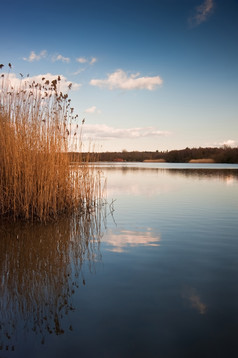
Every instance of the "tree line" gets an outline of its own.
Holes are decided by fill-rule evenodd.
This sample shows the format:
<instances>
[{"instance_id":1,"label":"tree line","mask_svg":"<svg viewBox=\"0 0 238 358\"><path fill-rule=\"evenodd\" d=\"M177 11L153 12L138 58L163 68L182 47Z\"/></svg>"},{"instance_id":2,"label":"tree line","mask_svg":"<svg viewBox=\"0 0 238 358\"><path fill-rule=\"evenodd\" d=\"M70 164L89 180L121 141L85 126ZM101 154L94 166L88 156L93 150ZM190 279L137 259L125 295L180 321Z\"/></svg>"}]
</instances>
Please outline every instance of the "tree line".
<instances>
[{"instance_id":1,"label":"tree line","mask_svg":"<svg viewBox=\"0 0 238 358\"><path fill-rule=\"evenodd\" d=\"M89 161L123 161L132 162L155 161L162 161L176 163L186 163L192 160L210 159L216 163L238 163L238 147L233 148L226 146L221 147L191 148L186 148L181 150L161 151L128 151L124 150L121 152L117 152L87 153L82 154L74 153L69 153L71 162L75 162L80 161L85 158L89 159Z\"/></svg>"}]
</instances>

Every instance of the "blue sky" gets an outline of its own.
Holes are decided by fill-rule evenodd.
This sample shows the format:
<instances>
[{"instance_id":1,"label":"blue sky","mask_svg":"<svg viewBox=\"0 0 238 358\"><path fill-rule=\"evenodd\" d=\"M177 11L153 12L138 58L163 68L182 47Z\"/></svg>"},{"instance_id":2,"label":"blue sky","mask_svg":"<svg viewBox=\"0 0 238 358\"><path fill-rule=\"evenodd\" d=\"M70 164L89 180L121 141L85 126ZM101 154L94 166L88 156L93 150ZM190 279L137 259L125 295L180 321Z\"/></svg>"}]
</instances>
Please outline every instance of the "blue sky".
<instances>
[{"instance_id":1,"label":"blue sky","mask_svg":"<svg viewBox=\"0 0 238 358\"><path fill-rule=\"evenodd\" d=\"M74 1L19 1L13 0L1 3L1 32L0 63L12 63L14 76L19 77L20 72L31 77L39 75L61 75L67 81L73 82L73 89L70 94L75 111L79 114L79 122L85 117L84 135L85 139L90 138L98 150L165 150L204 146L238 145L238 0L166 0Z\"/></svg>"}]
</instances>

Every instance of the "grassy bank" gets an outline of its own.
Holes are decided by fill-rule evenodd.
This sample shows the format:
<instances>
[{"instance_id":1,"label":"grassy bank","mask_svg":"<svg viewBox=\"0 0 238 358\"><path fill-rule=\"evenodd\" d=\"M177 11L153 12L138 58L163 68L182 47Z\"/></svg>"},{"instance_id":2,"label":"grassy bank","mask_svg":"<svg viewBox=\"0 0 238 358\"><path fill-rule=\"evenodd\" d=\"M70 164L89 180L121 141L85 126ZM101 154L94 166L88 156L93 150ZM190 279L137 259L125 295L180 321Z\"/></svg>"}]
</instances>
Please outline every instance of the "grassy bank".
<instances>
[{"instance_id":1,"label":"grassy bank","mask_svg":"<svg viewBox=\"0 0 238 358\"><path fill-rule=\"evenodd\" d=\"M214 163L214 160L212 159L206 158L202 158L204 159L192 159L188 162L191 163Z\"/></svg>"},{"instance_id":2,"label":"grassy bank","mask_svg":"<svg viewBox=\"0 0 238 358\"><path fill-rule=\"evenodd\" d=\"M70 148L81 148L80 126L76 125L77 116L74 116L74 112L70 105L70 100L67 93L63 94L60 90L61 80L59 76L51 81L43 77L39 83L31 82L23 78L15 87L11 82L10 72L1 74L0 81L0 210L0 215L18 219L47 221L62 214L82 210L90 210L101 195L101 189L99 173L95 173L88 165L86 161L80 160L77 169L72 170L68 154Z\"/></svg>"}]
</instances>

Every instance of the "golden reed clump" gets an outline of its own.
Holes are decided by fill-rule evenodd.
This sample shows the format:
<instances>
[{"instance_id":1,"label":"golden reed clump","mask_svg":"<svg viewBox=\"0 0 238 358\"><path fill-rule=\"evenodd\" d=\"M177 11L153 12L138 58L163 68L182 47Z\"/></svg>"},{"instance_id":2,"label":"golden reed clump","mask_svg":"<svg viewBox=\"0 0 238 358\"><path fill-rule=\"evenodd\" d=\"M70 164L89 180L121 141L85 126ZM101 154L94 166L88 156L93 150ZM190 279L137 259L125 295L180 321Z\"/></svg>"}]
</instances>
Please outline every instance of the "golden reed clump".
<instances>
[{"instance_id":1,"label":"golden reed clump","mask_svg":"<svg viewBox=\"0 0 238 358\"><path fill-rule=\"evenodd\" d=\"M98 173L89 166L87 161L81 161L77 167L71 167L68 153L72 147L82 149L81 136L81 128L74 122L77 117L73 113L68 96L60 91L61 80L60 76L51 81L43 77L39 83L22 78L15 87L11 80L10 72L0 75L0 215L17 219L46 221L50 219L55 219L58 215L83 210L91 210L101 195L101 181ZM9 63L9 72L12 67ZM72 84L67 86L70 90Z\"/></svg>"}]
</instances>

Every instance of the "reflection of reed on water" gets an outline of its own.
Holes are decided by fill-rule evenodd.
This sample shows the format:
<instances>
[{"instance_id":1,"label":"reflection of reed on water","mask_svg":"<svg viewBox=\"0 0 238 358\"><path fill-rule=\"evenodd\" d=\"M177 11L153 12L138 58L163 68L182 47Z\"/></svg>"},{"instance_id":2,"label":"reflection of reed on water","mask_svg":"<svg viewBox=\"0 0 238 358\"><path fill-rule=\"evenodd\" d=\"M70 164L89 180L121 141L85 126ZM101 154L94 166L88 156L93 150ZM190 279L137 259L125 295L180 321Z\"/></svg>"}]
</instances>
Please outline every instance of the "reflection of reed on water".
<instances>
[{"instance_id":1,"label":"reflection of reed on water","mask_svg":"<svg viewBox=\"0 0 238 358\"><path fill-rule=\"evenodd\" d=\"M100 259L100 246L102 214L100 209L90 215L86 214L80 217L65 218L56 223L44 224L17 224L11 225L5 222L0 224L0 329L1 333L0 344L0 349L14 350L16 336L20 329L28 332L32 331L40 334L43 344L45 336L49 333L62 334L67 329L73 329L70 324L65 328L62 322L67 314L74 309L72 305L72 296L79 284L79 276L85 285L85 281L81 270L84 262L88 264L91 271L96 260Z\"/></svg>"}]
</instances>

